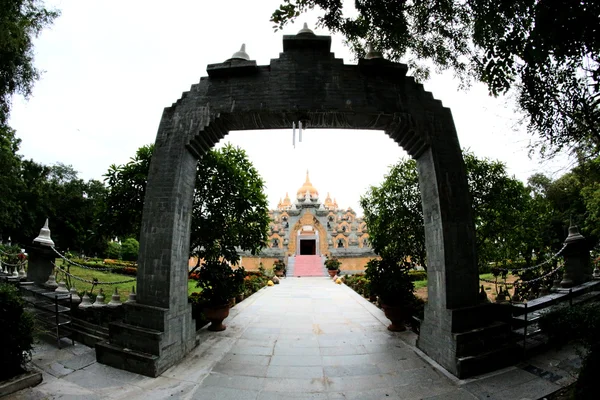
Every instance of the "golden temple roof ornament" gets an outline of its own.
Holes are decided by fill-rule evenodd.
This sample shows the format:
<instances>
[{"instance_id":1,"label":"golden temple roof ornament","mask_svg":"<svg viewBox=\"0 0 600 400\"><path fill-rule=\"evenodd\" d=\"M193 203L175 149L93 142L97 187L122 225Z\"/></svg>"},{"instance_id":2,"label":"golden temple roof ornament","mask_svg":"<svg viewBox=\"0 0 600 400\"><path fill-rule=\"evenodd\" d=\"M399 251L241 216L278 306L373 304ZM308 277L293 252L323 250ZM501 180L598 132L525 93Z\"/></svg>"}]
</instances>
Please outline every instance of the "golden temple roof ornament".
<instances>
[{"instance_id":1,"label":"golden temple roof ornament","mask_svg":"<svg viewBox=\"0 0 600 400\"><path fill-rule=\"evenodd\" d=\"M298 189L297 193L297 197L305 197L307 193L310 195L308 198L318 198L318 192L316 188L314 188L309 178L309 171L307 170L305 183L304 183L302 187Z\"/></svg>"}]
</instances>

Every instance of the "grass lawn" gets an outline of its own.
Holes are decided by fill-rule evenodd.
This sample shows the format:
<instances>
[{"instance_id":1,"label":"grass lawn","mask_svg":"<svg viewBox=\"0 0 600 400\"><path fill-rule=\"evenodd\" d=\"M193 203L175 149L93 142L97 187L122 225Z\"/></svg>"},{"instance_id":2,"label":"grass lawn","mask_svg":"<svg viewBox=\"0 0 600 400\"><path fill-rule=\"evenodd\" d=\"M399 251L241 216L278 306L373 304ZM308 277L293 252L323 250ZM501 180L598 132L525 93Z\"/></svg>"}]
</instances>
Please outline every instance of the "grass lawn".
<instances>
[{"instance_id":1,"label":"grass lawn","mask_svg":"<svg viewBox=\"0 0 600 400\"><path fill-rule=\"evenodd\" d=\"M423 280L414 282L415 288L415 294L419 297L423 299L427 299L427 280ZM484 282L479 283L484 286L484 290L488 293L488 297L493 300L497 294L495 288L496 290L496 285L492 283ZM492 281L496 280L490 272L485 274L480 274L479 277L481 279ZM518 277L511 275L507 278L507 282L510 283L514 282ZM500 286L504 286L503 280L499 276L498 281ZM511 288L509 291L511 296L515 290Z\"/></svg>"},{"instance_id":2,"label":"grass lawn","mask_svg":"<svg viewBox=\"0 0 600 400\"><path fill-rule=\"evenodd\" d=\"M93 278L97 278L99 282L113 282L130 280L134 280L133 282L114 285L95 285L93 293L97 295L99 288L102 288L105 295L105 302L108 303L116 287L120 295L121 301L126 301L133 286L137 286L134 276L120 274L116 273L90 270L71 265L70 268L70 273L75 276L88 280L92 280ZM92 288L92 284L72 279L72 283L81 295L84 290L89 292ZM197 291L201 290L195 287L196 281L188 280L188 294ZM60 268L67 270L66 265L63 265L62 261L57 260L56 263ZM64 274L58 270L58 281L64 280Z\"/></svg>"},{"instance_id":3,"label":"grass lawn","mask_svg":"<svg viewBox=\"0 0 600 400\"><path fill-rule=\"evenodd\" d=\"M415 289L419 289L422 288L427 287L427 280L421 280L417 281L413 281Z\"/></svg>"}]
</instances>

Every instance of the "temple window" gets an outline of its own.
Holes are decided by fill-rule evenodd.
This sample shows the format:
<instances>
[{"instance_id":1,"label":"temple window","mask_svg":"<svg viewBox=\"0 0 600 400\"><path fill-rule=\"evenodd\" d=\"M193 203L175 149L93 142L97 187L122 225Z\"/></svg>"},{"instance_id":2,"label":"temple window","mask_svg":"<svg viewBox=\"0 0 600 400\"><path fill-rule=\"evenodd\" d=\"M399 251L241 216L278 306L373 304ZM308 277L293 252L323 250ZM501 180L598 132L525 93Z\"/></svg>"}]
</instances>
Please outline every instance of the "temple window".
<instances>
[{"instance_id":1,"label":"temple window","mask_svg":"<svg viewBox=\"0 0 600 400\"><path fill-rule=\"evenodd\" d=\"M338 242L338 246L336 247L340 248L344 248L344 243L342 239L339 239Z\"/></svg>"}]
</instances>

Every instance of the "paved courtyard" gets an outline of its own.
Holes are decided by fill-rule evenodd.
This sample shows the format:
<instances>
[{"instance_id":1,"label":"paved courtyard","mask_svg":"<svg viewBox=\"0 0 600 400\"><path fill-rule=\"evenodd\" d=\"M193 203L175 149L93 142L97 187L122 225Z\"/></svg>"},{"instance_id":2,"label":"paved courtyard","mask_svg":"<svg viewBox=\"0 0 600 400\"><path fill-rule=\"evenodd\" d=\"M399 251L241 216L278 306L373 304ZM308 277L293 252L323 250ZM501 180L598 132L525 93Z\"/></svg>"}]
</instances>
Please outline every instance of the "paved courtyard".
<instances>
[{"instance_id":1,"label":"paved courtyard","mask_svg":"<svg viewBox=\"0 0 600 400\"><path fill-rule=\"evenodd\" d=\"M39 343L32 359L35 367L43 371L43 382L37 387L9 395L7 399L182 399L256 400L277 399L456 399L538 399L574 381L574 372L581 361L571 348L544 354L518 367L512 367L474 379L459 381L434 364L414 346L416 337L412 332L394 333L387 331L388 321L380 310L344 285L337 285L327 278L287 278L279 285L263 289L234 307L225 323L229 327L223 332L198 331L200 345L182 361L157 378L150 378L105 366L96 362L94 350L80 344L59 350L50 343Z\"/></svg>"}]
</instances>

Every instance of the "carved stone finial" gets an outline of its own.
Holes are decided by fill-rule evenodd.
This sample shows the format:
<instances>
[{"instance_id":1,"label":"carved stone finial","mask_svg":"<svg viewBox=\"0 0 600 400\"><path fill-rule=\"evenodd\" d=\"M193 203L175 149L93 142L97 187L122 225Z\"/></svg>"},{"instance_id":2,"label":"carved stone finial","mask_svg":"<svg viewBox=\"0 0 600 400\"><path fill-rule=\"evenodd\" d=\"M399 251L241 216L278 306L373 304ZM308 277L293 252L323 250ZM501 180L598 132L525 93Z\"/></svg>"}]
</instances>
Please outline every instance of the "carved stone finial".
<instances>
[{"instance_id":1,"label":"carved stone finial","mask_svg":"<svg viewBox=\"0 0 600 400\"><path fill-rule=\"evenodd\" d=\"M236 52L232 55L231 60L235 60L234 59L238 60L242 60L249 61L250 59L249 55L246 52L245 44L242 44L240 50Z\"/></svg>"},{"instance_id":2,"label":"carved stone finial","mask_svg":"<svg viewBox=\"0 0 600 400\"><path fill-rule=\"evenodd\" d=\"M117 307L122 305L122 303L120 299L120 295L118 294L118 290L116 286L113 294L109 303L108 302L108 307Z\"/></svg>"},{"instance_id":3,"label":"carved stone finial","mask_svg":"<svg viewBox=\"0 0 600 400\"><path fill-rule=\"evenodd\" d=\"M47 246L53 247L54 243L50 236L50 230L48 226L48 220L47 218L43 227L42 227L38 236L32 242Z\"/></svg>"},{"instance_id":4,"label":"carved stone finial","mask_svg":"<svg viewBox=\"0 0 600 400\"><path fill-rule=\"evenodd\" d=\"M91 302L91 300L87 293L87 291L85 291L80 303L78 307L82 309L88 308L93 306L93 304Z\"/></svg>"},{"instance_id":5,"label":"carved stone finial","mask_svg":"<svg viewBox=\"0 0 600 400\"><path fill-rule=\"evenodd\" d=\"M372 44L369 44L368 47L367 54L365 55L365 59L383 59L383 54L380 52L375 50Z\"/></svg>"},{"instance_id":6,"label":"carved stone finial","mask_svg":"<svg viewBox=\"0 0 600 400\"><path fill-rule=\"evenodd\" d=\"M307 23L305 23L304 22L303 27L297 34L297 35L306 34L311 35L315 35L313 31L310 29L308 27Z\"/></svg>"}]
</instances>

